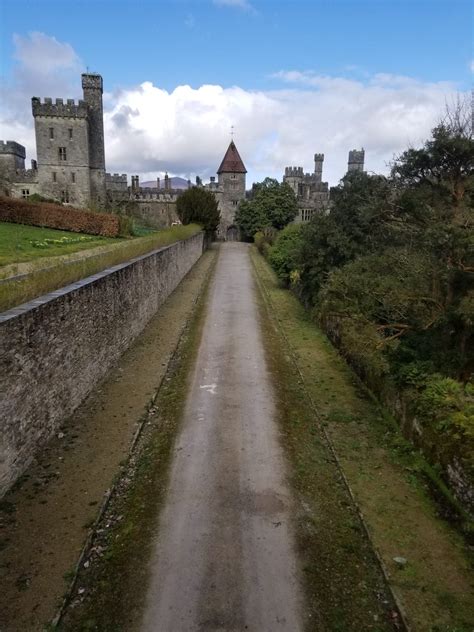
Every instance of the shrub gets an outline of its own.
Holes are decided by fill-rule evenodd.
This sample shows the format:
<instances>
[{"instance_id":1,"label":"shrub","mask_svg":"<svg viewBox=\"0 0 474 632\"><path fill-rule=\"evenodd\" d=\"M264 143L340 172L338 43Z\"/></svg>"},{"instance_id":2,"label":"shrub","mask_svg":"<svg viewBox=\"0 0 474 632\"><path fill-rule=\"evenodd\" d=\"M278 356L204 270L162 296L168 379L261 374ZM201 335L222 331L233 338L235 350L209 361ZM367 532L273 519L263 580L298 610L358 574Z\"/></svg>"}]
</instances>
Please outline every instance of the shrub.
<instances>
[{"instance_id":1,"label":"shrub","mask_svg":"<svg viewBox=\"0 0 474 632\"><path fill-rule=\"evenodd\" d=\"M12 198L0 197L0 221L16 223L91 234L107 237L118 237L121 233L120 218L116 215L104 213L95 213L70 207L66 207L56 204L32 202ZM126 230L125 224L122 230Z\"/></svg>"},{"instance_id":2,"label":"shrub","mask_svg":"<svg viewBox=\"0 0 474 632\"><path fill-rule=\"evenodd\" d=\"M299 278L299 274L293 274L299 270L300 262L299 254L301 246L301 225L289 225L280 232L277 236L274 244L270 249L268 255L269 262L275 270L280 281L287 285Z\"/></svg>"}]
</instances>

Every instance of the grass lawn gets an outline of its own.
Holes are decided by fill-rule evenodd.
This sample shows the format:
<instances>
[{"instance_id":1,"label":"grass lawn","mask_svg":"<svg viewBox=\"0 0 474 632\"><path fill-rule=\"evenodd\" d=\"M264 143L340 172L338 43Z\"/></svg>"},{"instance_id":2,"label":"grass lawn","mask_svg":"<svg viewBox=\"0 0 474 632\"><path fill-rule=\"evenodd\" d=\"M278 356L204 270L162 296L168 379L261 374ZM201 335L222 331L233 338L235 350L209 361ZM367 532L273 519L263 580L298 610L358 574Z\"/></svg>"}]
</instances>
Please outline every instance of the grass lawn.
<instances>
[{"instance_id":1,"label":"grass lawn","mask_svg":"<svg viewBox=\"0 0 474 632\"><path fill-rule=\"evenodd\" d=\"M11 223L0 222L0 266L16 263L31 261L43 257L67 254L105 244L115 242L115 239L77 233Z\"/></svg>"},{"instance_id":2,"label":"grass lawn","mask_svg":"<svg viewBox=\"0 0 474 632\"><path fill-rule=\"evenodd\" d=\"M0 223L0 312L8 309L103 270L154 250L188 238L202 230L198 225L175 226L151 233L145 229L141 229L142 236L122 239L112 239L13 224ZM3 243L9 241L11 253L12 243L23 244L23 259L10 259L8 266L4 257L6 251ZM60 244L48 242L47 234L78 240L85 236L85 240ZM27 235L43 235L43 239L37 243L46 245L34 246L38 237L25 237L20 241L20 234ZM13 229L11 241L6 237L8 229ZM80 250L84 251L79 254L70 254ZM26 266L28 270L18 270ZM23 276L14 278L18 273ZM15 235L14 229L19 230ZM45 231L39 233L32 231Z\"/></svg>"}]
</instances>

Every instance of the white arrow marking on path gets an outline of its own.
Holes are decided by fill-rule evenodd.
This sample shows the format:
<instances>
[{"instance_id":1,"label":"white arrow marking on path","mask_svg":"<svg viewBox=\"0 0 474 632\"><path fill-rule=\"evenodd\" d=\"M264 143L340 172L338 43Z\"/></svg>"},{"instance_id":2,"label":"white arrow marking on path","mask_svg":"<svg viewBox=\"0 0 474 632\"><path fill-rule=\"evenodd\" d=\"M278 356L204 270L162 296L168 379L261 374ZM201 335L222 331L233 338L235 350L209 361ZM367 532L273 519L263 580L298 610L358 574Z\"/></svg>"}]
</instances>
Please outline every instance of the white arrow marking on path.
<instances>
[{"instance_id":1,"label":"white arrow marking on path","mask_svg":"<svg viewBox=\"0 0 474 632\"><path fill-rule=\"evenodd\" d=\"M200 385L200 388L203 389L212 394L215 395L216 393L217 384L215 383L207 385Z\"/></svg>"}]
</instances>

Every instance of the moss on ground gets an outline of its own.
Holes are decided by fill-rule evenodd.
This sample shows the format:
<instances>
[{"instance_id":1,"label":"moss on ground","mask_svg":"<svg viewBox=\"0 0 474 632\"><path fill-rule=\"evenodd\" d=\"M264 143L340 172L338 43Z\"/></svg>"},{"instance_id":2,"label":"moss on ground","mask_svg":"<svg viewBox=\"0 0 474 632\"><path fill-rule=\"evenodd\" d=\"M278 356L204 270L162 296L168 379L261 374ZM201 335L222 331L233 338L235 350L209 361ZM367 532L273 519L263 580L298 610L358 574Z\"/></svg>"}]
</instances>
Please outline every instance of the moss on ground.
<instances>
[{"instance_id":1,"label":"moss on ground","mask_svg":"<svg viewBox=\"0 0 474 632\"><path fill-rule=\"evenodd\" d=\"M422 458L401 435L395 423L369 396L358 380L294 296L289 291L279 287L275 276L263 258L253 249L252 258L268 309L263 314L270 361L280 396L283 437L294 468L293 483L308 511L300 518L298 537L303 556L308 559L307 586L315 615L326 612L321 629L338 630L377 629L355 624L355 617L363 617L364 604L373 603L373 584L377 574L371 569L370 556L361 538L350 538L350 532L360 533L361 525L345 498L330 452L324 446L323 428L333 447L388 575L390 583L412 629L421 632L472 632L474 617L473 580L469 556L462 538L439 517L437 508L428 494L422 473L428 470ZM400 567L393 557L404 557L408 563ZM334 471L334 484L330 486L329 471ZM349 593L342 595L349 577Z\"/></svg>"}]
</instances>

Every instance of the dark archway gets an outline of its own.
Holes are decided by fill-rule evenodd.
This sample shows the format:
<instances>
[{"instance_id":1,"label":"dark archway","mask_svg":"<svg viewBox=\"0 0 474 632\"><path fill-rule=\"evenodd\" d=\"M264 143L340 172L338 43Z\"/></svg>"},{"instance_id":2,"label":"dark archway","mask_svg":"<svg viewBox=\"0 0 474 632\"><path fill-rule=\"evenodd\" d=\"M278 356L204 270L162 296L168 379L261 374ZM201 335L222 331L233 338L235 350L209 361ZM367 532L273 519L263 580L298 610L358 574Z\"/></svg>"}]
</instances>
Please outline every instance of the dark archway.
<instances>
[{"instance_id":1,"label":"dark archway","mask_svg":"<svg viewBox=\"0 0 474 632\"><path fill-rule=\"evenodd\" d=\"M234 224L227 229L226 236L226 241L237 241L239 237L239 233L238 229Z\"/></svg>"}]
</instances>

